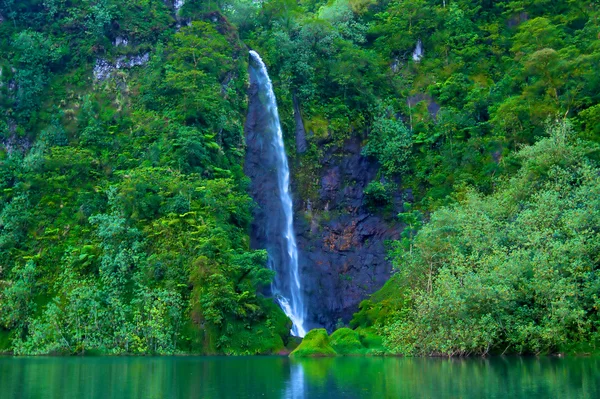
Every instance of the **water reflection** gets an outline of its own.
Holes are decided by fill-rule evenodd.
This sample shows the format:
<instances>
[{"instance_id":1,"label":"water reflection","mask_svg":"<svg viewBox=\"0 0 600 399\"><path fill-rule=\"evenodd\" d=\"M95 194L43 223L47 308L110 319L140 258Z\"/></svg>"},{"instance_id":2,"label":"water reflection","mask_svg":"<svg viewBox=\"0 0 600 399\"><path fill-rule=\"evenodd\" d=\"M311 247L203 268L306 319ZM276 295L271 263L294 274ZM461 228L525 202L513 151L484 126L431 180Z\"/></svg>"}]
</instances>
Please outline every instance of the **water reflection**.
<instances>
[{"instance_id":1,"label":"water reflection","mask_svg":"<svg viewBox=\"0 0 600 399\"><path fill-rule=\"evenodd\" d=\"M288 399L305 399L305 385L306 383L304 373L304 366L300 363L291 363L290 366L290 374L285 391L283 398Z\"/></svg>"},{"instance_id":2,"label":"water reflection","mask_svg":"<svg viewBox=\"0 0 600 399\"><path fill-rule=\"evenodd\" d=\"M419 397L438 398L523 398L531 399L540 398L600 398L600 360L587 358L512 358L473 359L443 359L363 358L309 359L301 361L305 372L305 389L307 397L382 398L415 398Z\"/></svg>"},{"instance_id":3,"label":"water reflection","mask_svg":"<svg viewBox=\"0 0 600 399\"><path fill-rule=\"evenodd\" d=\"M588 358L559 359L551 358L504 358L457 360L437 359L365 358L308 359L295 362L283 357L226 358L218 357L178 357L174 358L0 358L0 398L205 398L209 399L246 398L288 399L341 398L412 398L420 397L439 398L600 398L600 360Z\"/></svg>"}]
</instances>

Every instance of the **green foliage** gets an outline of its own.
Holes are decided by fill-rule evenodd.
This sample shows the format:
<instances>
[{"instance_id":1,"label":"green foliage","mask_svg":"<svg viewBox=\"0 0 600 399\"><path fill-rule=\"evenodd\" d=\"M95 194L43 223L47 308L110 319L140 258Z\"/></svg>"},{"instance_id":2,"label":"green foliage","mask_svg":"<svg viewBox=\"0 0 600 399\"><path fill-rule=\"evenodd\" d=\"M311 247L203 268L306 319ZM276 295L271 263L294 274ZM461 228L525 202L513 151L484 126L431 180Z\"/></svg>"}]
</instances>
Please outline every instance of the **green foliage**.
<instances>
[{"instance_id":1,"label":"green foliage","mask_svg":"<svg viewBox=\"0 0 600 399\"><path fill-rule=\"evenodd\" d=\"M397 314L384 328L386 345L404 354L484 355L490 352L545 353L558 351L569 343L590 341L597 332L598 244L599 170L586 156L594 145L575 141L569 123L559 123L549 129L549 135L532 146L523 148L517 155L522 165L516 176L504 182L498 192L486 197L469 190L458 205L433 212L429 221L414 238L411 251L396 250L394 262L403 281L413 289L410 310Z\"/></svg>"},{"instance_id":2,"label":"green foliage","mask_svg":"<svg viewBox=\"0 0 600 399\"><path fill-rule=\"evenodd\" d=\"M290 322L272 300L260 294L274 276L266 266L266 252L250 250L248 234L252 207L241 165L243 156L243 123L245 116L245 65L239 54L241 47L234 28L224 20L201 17L177 31L171 9L162 2L85 1L74 4L49 0L42 2L0 2L0 13L14 22L2 24L0 67L0 128L3 150L0 154L0 260L0 330L3 351L10 348L15 354L151 354L171 354L183 352L240 354L273 353L283 349L289 336ZM92 70L98 58L114 62L147 52L151 54L150 61L142 67L117 69L105 80L92 82ZM116 46L115 38L127 39L128 45ZM194 14L193 1L183 11Z\"/></svg>"},{"instance_id":3,"label":"green foliage","mask_svg":"<svg viewBox=\"0 0 600 399\"><path fill-rule=\"evenodd\" d=\"M25 334L36 309L36 305L34 301L37 285L37 272L35 264L31 259L22 266L18 265L12 269L12 273L11 280L2 284L5 286L1 297L2 301L0 304L0 321L3 327L16 330L21 334Z\"/></svg>"},{"instance_id":4,"label":"green foliage","mask_svg":"<svg viewBox=\"0 0 600 399\"><path fill-rule=\"evenodd\" d=\"M385 206L391 201L391 197L389 191L388 186L380 181L376 181L372 181L365 187L364 192L370 205L375 207L380 206Z\"/></svg>"},{"instance_id":5,"label":"green foliage","mask_svg":"<svg viewBox=\"0 0 600 399\"><path fill-rule=\"evenodd\" d=\"M252 355L278 353L285 350L285 344L291 328L291 322L281 311L276 303L268 298L259 298L258 303L264 311L267 317L264 323L249 323L245 320L239 321L232 319L229 320L225 329L220 330L215 348L210 349L215 353L224 353L230 355Z\"/></svg>"},{"instance_id":6,"label":"green foliage","mask_svg":"<svg viewBox=\"0 0 600 399\"><path fill-rule=\"evenodd\" d=\"M400 175L408 171L408 162L411 152L412 140L410 131L406 128L402 122L389 116L393 111L389 108L385 113L375 118L367 145L363 149L363 154L375 157L380 163L384 173L390 176L395 175Z\"/></svg>"},{"instance_id":7,"label":"green foliage","mask_svg":"<svg viewBox=\"0 0 600 399\"><path fill-rule=\"evenodd\" d=\"M30 118L39 105L40 95L48 81L48 70L53 64L59 60L64 52L64 49L59 48L53 43L51 39L46 38L38 32L27 31L23 31L15 37L11 44L15 51L18 55L15 59L16 71L14 77L16 86L15 109L19 118L24 121Z\"/></svg>"},{"instance_id":8,"label":"green foliage","mask_svg":"<svg viewBox=\"0 0 600 399\"><path fill-rule=\"evenodd\" d=\"M358 332L360 341L363 347L368 349L366 354L377 355L385 354L389 352L385 347L383 343L383 339L381 335L377 331L372 328L357 328L356 331Z\"/></svg>"},{"instance_id":9,"label":"green foliage","mask_svg":"<svg viewBox=\"0 0 600 399\"><path fill-rule=\"evenodd\" d=\"M87 33L97 37L101 37L104 35L107 28L113 19L114 9L109 0L96 0L94 1L88 0L84 3L88 3L89 13L84 20L83 24Z\"/></svg>"},{"instance_id":10,"label":"green foliage","mask_svg":"<svg viewBox=\"0 0 600 399\"><path fill-rule=\"evenodd\" d=\"M312 146L341 145L349 136L369 133L364 153L378 159L387 178L402 178L403 184L412 187L419 208L429 210L451 203L454 195L468 185L487 193L494 191L496 177L515 173L509 154L523 144L532 144L543 134L546 120L558 116L577 117L585 137L596 141L594 110L599 98L600 81L594 72L600 56L597 44L599 10L595 3L573 4L562 0L548 7L521 2L473 4L467 1L441 2L417 0L376 3L365 1L303 2L299 4L274 0L264 3L262 9L252 9L242 26L242 38L259 51L269 66L280 101L288 101L294 96L298 98ZM239 18L239 11L249 9L243 2L235 2L227 9L232 18ZM308 165L316 162L301 162L296 173L302 176L314 174ZM417 60L412 55L420 39L425 55ZM292 126L292 114L282 107L282 121ZM323 154L309 152L301 157L312 160Z\"/></svg>"},{"instance_id":11,"label":"green foliage","mask_svg":"<svg viewBox=\"0 0 600 399\"><path fill-rule=\"evenodd\" d=\"M31 215L28 209L29 207L29 201L27 193L16 195L10 202L5 203L0 214L0 247L5 250L9 250L13 247L18 245L23 239L26 233Z\"/></svg>"},{"instance_id":12,"label":"green foliage","mask_svg":"<svg viewBox=\"0 0 600 399\"><path fill-rule=\"evenodd\" d=\"M582 138L596 142L600 142L600 104L597 104L583 111L579 115L579 120L581 127Z\"/></svg>"}]
</instances>

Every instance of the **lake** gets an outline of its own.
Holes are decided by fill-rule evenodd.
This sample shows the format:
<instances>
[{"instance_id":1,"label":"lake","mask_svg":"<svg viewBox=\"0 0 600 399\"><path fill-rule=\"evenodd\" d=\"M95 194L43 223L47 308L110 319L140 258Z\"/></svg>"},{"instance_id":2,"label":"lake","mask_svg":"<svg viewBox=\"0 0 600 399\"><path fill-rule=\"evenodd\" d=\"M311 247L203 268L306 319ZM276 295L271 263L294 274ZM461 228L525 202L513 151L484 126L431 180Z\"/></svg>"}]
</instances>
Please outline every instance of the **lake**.
<instances>
[{"instance_id":1,"label":"lake","mask_svg":"<svg viewBox=\"0 0 600 399\"><path fill-rule=\"evenodd\" d=\"M292 399L385 398L600 398L600 358L528 358L510 357L482 359L372 358L358 357L293 360L283 357L97 357L70 358L56 357L22 358L0 357L0 398L145 398L220 398L288 398Z\"/></svg>"}]
</instances>

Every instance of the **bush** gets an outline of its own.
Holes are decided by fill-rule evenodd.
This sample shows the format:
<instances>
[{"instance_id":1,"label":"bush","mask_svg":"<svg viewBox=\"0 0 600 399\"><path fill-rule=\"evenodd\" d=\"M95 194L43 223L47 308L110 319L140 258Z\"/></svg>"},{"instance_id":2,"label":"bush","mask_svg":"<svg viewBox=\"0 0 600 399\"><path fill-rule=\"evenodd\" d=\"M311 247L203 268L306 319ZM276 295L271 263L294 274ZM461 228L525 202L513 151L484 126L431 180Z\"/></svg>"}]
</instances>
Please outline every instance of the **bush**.
<instances>
[{"instance_id":1,"label":"bush","mask_svg":"<svg viewBox=\"0 0 600 399\"><path fill-rule=\"evenodd\" d=\"M363 154L375 157L380 163L385 174L389 176L405 173L408 169L408 161L411 155L412 143L412 134L405 126L402 121L388 116L393 114L393 109L387 109L375 118L368 142L363 150Z\"/></svg>"},{"instance_id":2,"label":"bush","mask_svg":"<svg viewBox=\"0 0 600 399\"><path fill-rule=\"evenodd\" d=\"M574 141L568 124L561 123L549 129L549 136L516 154L523 166L515 177L506 181L494 195L485 196L470 190L456 206L440 209L432 214L430 222L421 229L412 242L410 250L398 247L394 255L394 262L404 283L411 287L412 305L403 312L396 312L384 328L386 345L406 355L428 355L463 356L507 351L536 354L557 352L569 344L592 341L598 325L598 259L600 252L597 227L600 223L600 170L586 155L594 150L594 144Z\"/></svg>"},{"instance_id":3,"label":"bush","mask_svg":"<svg viewBox=\"0 0 600 399\"><path fill-rule=\"evenodd\" d=\"M387 189L386 185L378 181L372 181L364 188L364 193L367 198L367 203L371 206L383 206L389 204L391 200L391 197Z\"/></svg>"}]
</instances>

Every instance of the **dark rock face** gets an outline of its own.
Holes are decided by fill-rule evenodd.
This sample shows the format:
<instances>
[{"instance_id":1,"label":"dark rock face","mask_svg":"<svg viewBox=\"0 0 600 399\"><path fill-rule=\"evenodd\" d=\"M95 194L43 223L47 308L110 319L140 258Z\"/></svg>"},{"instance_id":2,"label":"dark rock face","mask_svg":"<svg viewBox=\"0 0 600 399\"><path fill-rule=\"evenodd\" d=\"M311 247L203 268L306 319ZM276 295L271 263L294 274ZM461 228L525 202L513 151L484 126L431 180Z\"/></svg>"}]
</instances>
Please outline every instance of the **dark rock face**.
<instances>
[{"instance_id":1,"label":"dark rock face","mask_svg":"<svg viewBox=\"0 0 600 399\"><path fill-rule=\"evenodd\" d=\"M411 108L416 106L419 102L424 101L427 103L427 109L431 117L435 120L437 114L441 108L441 106L435 102L433 98L427 94L420 93L407 97L407 105Z\"/></svg>"},{"instance_id":2,"label":"dark rock face","mask_svg":"<svg viewBox=\"0 0 600 399\"><path fill-rule=\"evenodd\" d=\"M367 184L376 177L378 169L377 163L361 155L360 138L356 137L347 141L343 146L330 148L318 162L322 165L320 172L320 187L317 199L311 200L294 195L294 224L299 252L299 262L303 293L307 307L306 328L323 327L333 331L338 320L348 323L360 302L383 285L390 275L391 265L386 259L385 240L398 238L401 228L396 222L387 220L375 210L369 209L363 191ZM252 84L249 91L249 107L245 130L247 147L245 172L251 179L250 193L258 205L251 229L251 247L264 248L275 217L264 210L273 208L273 201L277 201L277 187L275 171L268 167L269 161L265 158L264 143L261 137L262 125L266 123L257 88ZM300 190L295 186L294 169L292 164L292 189L295 194ZM395 215L400 211L399 207L390 214ZM397 198L397 206L401 201Z\"/></svg>"},{"instance_id":3,"label":"dark rock face","mask_svg":"<svg viewBox=\"0 0 600 399\"><path fill-rule=\"evenodd\" d=\"M264 120L266 116L261 102L258 95L258 86L252 83L248 91L249 98L249 105L247 117L245 125L245 135L247 148L244 169L245 174L251 179L250 193L252 197L258 205L254 212L254 217L251 229L251 246L254 248L265 248L265 232L268 221L268 215L263 211L271 201L275 201L278 194L276 169L274 169L273 162L265 162L263 151L263 147L268 144L260 135L263 126L268 122Z\"/></svg>"},{"instance_id":4,"label":"dark rock face","mask_svg":"<svg viewBox=\"0 0 600 399\"><path fill-rule=\"evenodd\" d=\"M375 162L361 155L360 138L349 139L342 148L331 148L322 160L319 199L314 203L297 201L295 221L300 263L305 293L308 303L307 327L322 326L332 331L340 318L346 324L358 309L358 304L369 295L381 287L390 276L392 266L386 259L385 241L399 238L400 226L394 220L386 220L377 210L368 209L363 191L367 184L377 176L378 166ZM401 201L398 197L395 202L398 208ZM400 209L391 213L397 214Z\"/></svg>"}]
</instances>

